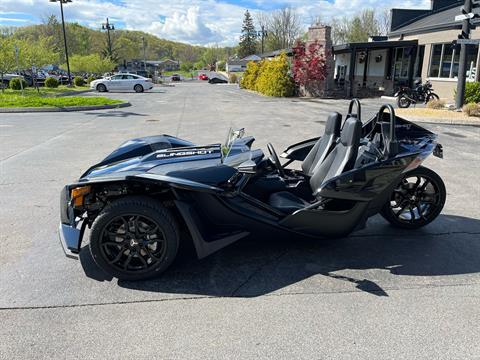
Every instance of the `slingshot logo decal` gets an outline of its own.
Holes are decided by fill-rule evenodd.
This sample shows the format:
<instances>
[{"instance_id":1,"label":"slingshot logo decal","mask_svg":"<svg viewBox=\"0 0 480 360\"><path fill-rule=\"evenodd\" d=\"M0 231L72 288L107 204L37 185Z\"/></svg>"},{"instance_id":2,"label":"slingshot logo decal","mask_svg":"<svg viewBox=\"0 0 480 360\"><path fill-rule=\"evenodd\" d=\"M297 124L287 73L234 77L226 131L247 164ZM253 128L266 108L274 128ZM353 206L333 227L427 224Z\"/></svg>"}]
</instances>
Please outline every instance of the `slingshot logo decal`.
<instances>
[{"instance_id":1,"label":"slingshot logo decal","mask_svg":"<svg viewBox=\"0 0 480 360\"><path fill-rule=\"evenodd\" d=\"M209 155L215 153L215 150L211 149L199 149L197 150L189 150L170 152L164 153L160 153L155 156L158 158L163 158L182 157L192 156L203 155Z\"/></svg>"}]
</instances>

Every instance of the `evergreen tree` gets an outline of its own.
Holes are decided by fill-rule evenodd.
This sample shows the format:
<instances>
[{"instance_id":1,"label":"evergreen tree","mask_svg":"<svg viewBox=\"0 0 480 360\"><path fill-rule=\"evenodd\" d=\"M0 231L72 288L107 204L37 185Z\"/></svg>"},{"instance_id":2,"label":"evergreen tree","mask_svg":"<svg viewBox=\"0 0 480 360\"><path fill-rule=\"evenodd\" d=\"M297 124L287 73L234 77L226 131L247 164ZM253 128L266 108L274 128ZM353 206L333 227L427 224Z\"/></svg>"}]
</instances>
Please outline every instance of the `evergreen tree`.
<instances>
[{"instance_id":1,"label":"evergreen tree","mask_svg":"<svg viewBox=\"0 0 480 360\"><path fill-rule=\"evenodd\" d=\"M240 38L239 49L238 54L240 58L243 58L250 55L255 54L256 50L257 40L257 33L251 15L248 10L245 13L242 28L242 34Z\"/></svg>"}]
</instances>

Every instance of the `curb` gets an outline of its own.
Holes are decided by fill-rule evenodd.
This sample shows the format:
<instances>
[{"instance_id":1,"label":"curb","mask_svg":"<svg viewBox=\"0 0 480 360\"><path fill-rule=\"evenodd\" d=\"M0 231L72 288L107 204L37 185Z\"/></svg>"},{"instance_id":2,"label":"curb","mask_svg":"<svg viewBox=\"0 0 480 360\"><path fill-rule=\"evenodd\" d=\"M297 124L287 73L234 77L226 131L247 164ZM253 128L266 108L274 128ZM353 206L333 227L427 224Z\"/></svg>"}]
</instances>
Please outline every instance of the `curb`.
<instances>
[{"instance_id":1,"label":"curb","mask_svg":"<svg viewBox=\"0 0 480 360\"><path fill-rule=\"evenodd\" d=\"M128 107L132 105L128 102L123 103L110 105L105 105L83 106L61 107L50 107L14 108L0 108L0 113L29 113L52 112L65 112L84 111L95 110L114 109Z\"/></svg>"},{"instance_id":2,"label":"curb","mask_svg":"<svg viewBox=\"0 0 480 360\"><path fill-rule=\"evenodd\" d=\"M93 92L93 89L87 89L89 90L73 91L68 91L61 93L55 95L55 97L70 96L74 95L87 93L89 92Z\"/></svg>"},{"instance_id":3,"label":"curb","mask_svg":"<svg viewBox=\"0 0 480 360\"><path fill-rule=\"evenodd\" d=\"M457 121L446 119L439 119L435 120L435 119L416 117L410 116L406 116L402 114L403 115L398 115L412 122L417 123L421 123L438 125L457 126L465 126L480 127L480 120L457 120Z\"/></svg>"}]
</instances>

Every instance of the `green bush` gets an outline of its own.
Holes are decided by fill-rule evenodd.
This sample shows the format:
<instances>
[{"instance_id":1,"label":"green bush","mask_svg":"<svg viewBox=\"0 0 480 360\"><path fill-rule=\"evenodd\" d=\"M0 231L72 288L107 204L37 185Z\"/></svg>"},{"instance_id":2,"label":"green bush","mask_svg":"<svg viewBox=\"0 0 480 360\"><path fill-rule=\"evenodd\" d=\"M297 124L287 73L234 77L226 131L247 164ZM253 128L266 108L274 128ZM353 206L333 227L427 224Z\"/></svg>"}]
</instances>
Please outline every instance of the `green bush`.
<instances>
[{"instance_id":1,"label":"green bush","mask_svg":"<svg viewBox=\"0 0 480 360\"><path fill-rule=\"evenodd\" d=\"M289 72L290 72L290 65L286 55L282 54L274 59L263 61L256 83L256 90L263 94L269 96L284 97L292 96L294 92L294 84Z\"/></svg>"},{"instance_id":2,"label":"green bush","mask_svg":"<svg viewBox=\"0 0 480 360\"><path fill-rule=\"evenodd\" d=\"M88 83L86 84L90 84L92 81L96 80L96 78L92 76L90 76L88 77L86 82Z\"/></svg>"},{"instance_id":3,"label":"green bush","mask_svg":"<svg viewBox=\"0 0 480 360\"><path fill-rule=\"evenodd\" d=\"M466 83L465 92L465 102L466 104L473 103L479 103L480 101L480 83L478 82L468 82Z\"/></svg>"},{"instance_id":4,"label":"green bush","mask_svg":"<svg viewBox=\"0 0 480 360\"><path fill-rule=\"evenodd\" d=\"M469 116L473 116L478 117L480 116L480 105L479 105L476 103L469 103L465 105L464 105L462 109L465 114Z\"/></svg>"},{"instance_id":5,"label":"green bush","mask_svg":"<svg viewBox=\"0 0 480 360\"><path fill-rule=\"evenodd\" d=\"M238 82L238 78L236 74L232 73L230 73L229 76L229 83L230 83L234 84Z\"/></svg>"},{"instance_id":6,"label":"green bush","mask_svg":"<svg viewBox=\"0 0 480 360\"><path fill-rule=\"evenodd\" d=\"M45 86L49 88L57 88L59 85L59 81L56 79L52 77L50 77L45 80Z\"/></svg>"},{"instance_id":7,"label":"green bush","mask_svg":"<svg viewBox=\"0 0 480 360\"><path fill-rule=\"evenodd\" d=\"M20 90L22 89L22 85L23 83L23 88L27 88L27 84L25 80L18 78L12 78L9 83L9 87L13 90Z\"/></svg>"},{"instance_id":8,"label":"green bush","mask_svg":"<svg viewBox=\"0 0 480 360\"><path fill-rule=\"evenodd\" d=\"M241 88L247 89L250 90L256 90L256 81L260 71L261 65L261 64L252 61L247 64L247 67L244 73L240 83Z\"/></svg>"},{"instance_id":9,"label":"green bush","mask_svg":"<svg viewBox=\"0 0 480 360\"><path fill-rule=\"evenodd\" d=\"M77 76L74 79L74 85L78 87L84 86L85 85L85 81L84 81L83 77Z\"/></svg>"}]
</instances>

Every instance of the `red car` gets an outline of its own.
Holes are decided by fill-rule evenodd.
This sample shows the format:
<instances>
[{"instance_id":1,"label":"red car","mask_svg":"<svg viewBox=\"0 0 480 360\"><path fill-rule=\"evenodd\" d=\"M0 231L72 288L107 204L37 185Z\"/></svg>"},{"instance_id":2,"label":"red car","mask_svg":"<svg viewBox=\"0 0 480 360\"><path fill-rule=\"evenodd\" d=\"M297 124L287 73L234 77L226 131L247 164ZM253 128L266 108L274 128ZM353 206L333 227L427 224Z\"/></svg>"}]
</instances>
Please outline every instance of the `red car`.
<instances>
[{"instance_id":1,"label":"red car","mask_svg":"<svg viewBox=\"0 0 480 360\"><path fill-rule=\"evenodd\" d=\"M205 74L200 74L198 78L200 79L198 80L208 81L209 79L209 77Z\"/></svg>"}]
</instances>

